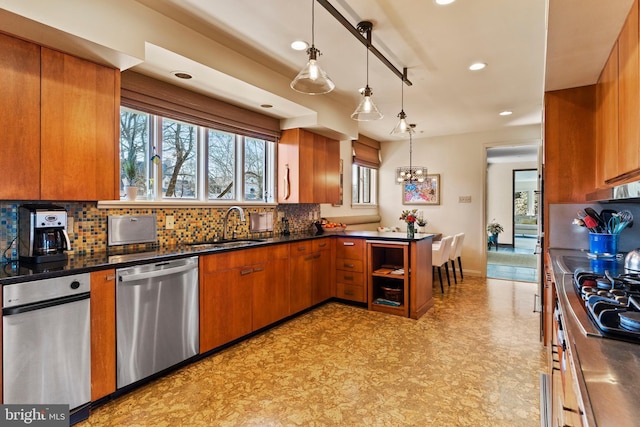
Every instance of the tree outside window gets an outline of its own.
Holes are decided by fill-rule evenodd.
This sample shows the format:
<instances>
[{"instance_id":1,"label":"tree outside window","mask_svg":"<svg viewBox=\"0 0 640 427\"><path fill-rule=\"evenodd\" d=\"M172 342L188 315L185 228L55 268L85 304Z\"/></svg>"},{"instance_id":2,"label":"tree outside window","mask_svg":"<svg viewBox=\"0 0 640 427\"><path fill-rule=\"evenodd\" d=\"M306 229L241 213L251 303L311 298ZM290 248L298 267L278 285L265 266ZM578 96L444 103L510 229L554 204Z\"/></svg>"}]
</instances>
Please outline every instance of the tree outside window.
<instances>
[{"instance_id":1,"label":"tree outside window","mask_svg":"<svg viewBox=\"0 0 640 427\"><path fill-rule=\"evenodd\" d=\"M162 119L162 152L161 156L162 170L162 191L163 197L194 198L198 195L196 186L197 180L197 160L196 156L197 148L197 134L195 126L167 119Z\"/></svg>"},{"instance_id":2,"label":"tree outside window","mask_svg":"<svg viewBox=\"0 0 640 427\"><path fill-rule=\"evenodd\" d=\"M150 127L150 118L148 114L134 111L129 109L123 108L121 113L120 120L120 193L123 194L125 185L129 185L125 176L124 165L131 161L135 164L136 174L133 182L139 189L138 194L145 194L148 180L148 165L146 161L149 157L148 154Z\"/></svg>"},{"instance_id":3,"label":"tree outside window","mask_svg":"<svg viewBox=\"0 0 640 427\"><path fill-rule=\"evenodd\" d=\"M122 107L120 121L120 136L121 194L124 194L124 186L128 184L123 166L133 162L136 171L134 181L139 189L138 195L153 200L160 195L166 199L190 199L216 201L229 200L263 202L273 202L275 166L275 142L203 127ZM201 153L206 153L206 159L200 159ZM154 184L154 178L158 179L158 185Z\"/></svg>"}]
</instances>

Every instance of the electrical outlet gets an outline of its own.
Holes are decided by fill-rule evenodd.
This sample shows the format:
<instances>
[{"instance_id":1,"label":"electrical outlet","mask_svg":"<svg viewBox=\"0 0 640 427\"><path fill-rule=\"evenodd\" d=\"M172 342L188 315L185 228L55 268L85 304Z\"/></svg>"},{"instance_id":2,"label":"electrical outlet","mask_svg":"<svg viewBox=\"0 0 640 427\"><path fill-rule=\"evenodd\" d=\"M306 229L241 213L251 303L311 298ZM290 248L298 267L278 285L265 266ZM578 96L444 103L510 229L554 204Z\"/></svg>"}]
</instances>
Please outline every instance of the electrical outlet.
<instances>
[{"instance_id":1,"label":"electrical outlet","mask_svg":"<svg viewBox=\"0 0 640 427\"><path fill-rule=\"evenodd\" d=\"M74 218L70 217L68 217L67 220L67 232L71 234L72 233L74 233Z\"/></svg>"},{"instance_id":2,"label":"electrical outlet","mask_svg":"<svg viewBox=\"0 0 640 427\"><path fill-rule=\"evenodd\" d=\"M459 203L471 203L472 199L472 197L470 196L459 196Z\"/></svg>"},{"instance_id":3,"label":"electrical outlet","mask_svg":"<svg viewBox=\"0 0 640 427\"><path fill-rule=\"evenodd\" d=\"M166 216L165 225L165 229L170 230L174 229L175 225L175 220L173 215L168 215Z\"/></svg>"}]
</instances>

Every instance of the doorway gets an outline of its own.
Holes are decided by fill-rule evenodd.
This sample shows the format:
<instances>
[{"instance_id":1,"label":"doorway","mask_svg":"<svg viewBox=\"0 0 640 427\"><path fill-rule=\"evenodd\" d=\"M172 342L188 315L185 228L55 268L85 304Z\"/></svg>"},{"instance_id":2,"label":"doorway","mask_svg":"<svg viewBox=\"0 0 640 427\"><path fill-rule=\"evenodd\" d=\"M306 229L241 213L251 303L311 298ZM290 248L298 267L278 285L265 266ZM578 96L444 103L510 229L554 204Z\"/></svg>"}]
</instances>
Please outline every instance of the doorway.
<instances>
[{"instance_id":1,"label":"doorway","mask_svg":"<svg viewBox=\"0 0 640 427\"><path fill-rule=\"evenodd\" d=\"M487 250L486 276L490 278L530 282L537 282L539 277L538 257L535 253L538 239L538 150L539 144L492 147L487 148L486 205L486 222L496 222L502 225L504 231L498 235L498 245Z\"/></svg>"}]
</instances>

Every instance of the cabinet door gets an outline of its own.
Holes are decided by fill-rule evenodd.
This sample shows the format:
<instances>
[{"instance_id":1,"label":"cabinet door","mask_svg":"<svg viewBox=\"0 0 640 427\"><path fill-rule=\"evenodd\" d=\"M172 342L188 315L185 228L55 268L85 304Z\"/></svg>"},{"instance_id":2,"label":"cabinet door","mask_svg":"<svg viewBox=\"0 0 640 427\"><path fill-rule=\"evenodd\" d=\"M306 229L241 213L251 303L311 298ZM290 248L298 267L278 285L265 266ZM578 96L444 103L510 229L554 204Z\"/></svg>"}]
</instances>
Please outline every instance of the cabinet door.
<instances>
[{"instance_id":1,"label":"cabinet door","mask_svg":"<svg viewBox=\"0 0 640 427\"><path fill-rule=\"evenodd\" d=\"M42 47L42 69L41 186L41 200L110 200L118 198L118 187L119 89L119 71L105 67Z\"/></svg>"},{"instance_id":2,"label":"cabinet door","mask_svg":"<svg viewBox=\"0 0 640 427\"><path fill-rule=\"evenodd\" d=\"M111 269L91 273L91 310L90 314L91 324L91 400L95 401L114 392L116 388L116 304L115 271Z\"/></svg>"},{"instance_id":3,"label":"cabinet door","mask_svg":"<svg viewBox=\"0 0 640 427\"><path fill-rule=\"evenodd\" d=\"M327 250L317 252L313 256L313 272L312 295L312 305L322 302L332 297L332 273L331 252Z\"/></svg>"},{"instance_id":4,"label":"cabinet door","mask_svg":"<svg viewBox=\"0 0 640 427\"><path fill-rule=\"evenodd\" d=\"M616 177L618 173L617 159L618 155L618 43L614 45L597 84L596 101L596 187L606 187L605 182Z\"/></svg>"},{"instance_id":5,"label":"cabinet door","mask_svg":"<svg viewBox=\"0 0 640 427\"><path fill-rule=\"evenodd\" d=\"M635 0L618 39L618 65L619 115L618 123L619 135L618 150L617 154L618 162L618 176L637 170L640 165L639 155L640 139L640 124L638 120L640 116L640 91L638 46L639 40L638 15L638 2Z\"/></svg>"},{"instance_id":6,"label":"cabinet door","mask_svg":"<svg viewBox=\"0 0 640 427\"><path fill-rule=\"evenodd\" d=\"M593 192L595 188L595 168L588 166L596 163L595 154L595 86L596 85L545 92L545 167L544 171L545 181L545 210L550 203L585 203L587 194Z\"/></svg>"},{"instance_id":7,"label":"cabinet door","mask_svg":"<svg viewBox=\"0 0 640 427\"><path fill-rule=\"evenodd\" d=\"M40 196L40 46L0 34L0 85L2 92L0 99L0 124L3 134L1 144L0 168L4 177L0 186L0 199L25 200L38 200Z\"/></svg>"},{"instance_id":8,"label":"cabinet door","mask_svg":"<svg viewBox=\"0 0 640 427\"><path fill-rule=\"evenodd\" d=\"M292 314L308 308L312 305L311 294L313 275L313 253L300 255L291 257L290 262L290 309Z\"/></svg>"},{"instance_id":9,"label":"cabinet door","mask_svg":"<svg viewBox=\"0 0 640 427\"><path fill-rule=\"evenodd\" d=\"M252 275L253 287L253 330L256 330L282 319L289 315L290 311L289 263L287 258L276 259L267 263L254 266Z\"/></svg>"},{"instance_id":10,"label":"cabinet door","mask_svg":"<svg viewBox=\"0 0 640 427\"><path fill-rule=\"evenodd\" d=\"M242 267L223 271L203 274L200 289L201 293L200 334L200 354L248 334L252 331L252 289L251 274L254 270L250 267Z\"/></svg>"}]
</instances>

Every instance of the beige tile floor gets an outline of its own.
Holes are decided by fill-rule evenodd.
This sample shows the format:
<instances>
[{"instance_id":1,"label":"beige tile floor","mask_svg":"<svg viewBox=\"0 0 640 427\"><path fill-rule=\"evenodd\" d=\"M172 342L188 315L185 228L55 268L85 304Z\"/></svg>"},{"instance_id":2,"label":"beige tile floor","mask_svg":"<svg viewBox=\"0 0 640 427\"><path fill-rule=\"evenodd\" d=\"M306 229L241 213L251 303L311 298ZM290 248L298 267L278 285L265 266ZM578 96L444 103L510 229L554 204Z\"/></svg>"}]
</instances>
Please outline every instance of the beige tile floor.
<instances>
[{"instance_id":1,"label":"beige tile floor","mask_svg":"<svg viewBox=\"0 0 640 427\"><path fill-rule=\"evenodd\" d=\"M435 307L417 321L374 312L338 303L329 303L266 332L173 373L94 409L89 419L77 426L383 426L539 426L539 372L546 370L546 356L538 338L539 314L532 313L536 284L465 277L464 281L445 290L444 296L434 288Z\"/></svg>"}]
</instances>

